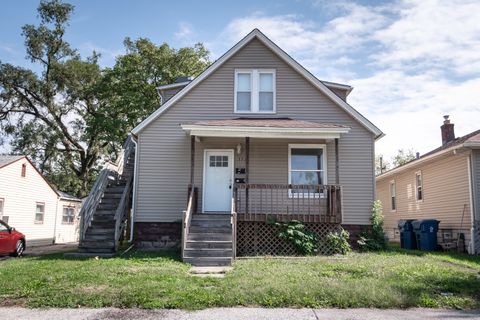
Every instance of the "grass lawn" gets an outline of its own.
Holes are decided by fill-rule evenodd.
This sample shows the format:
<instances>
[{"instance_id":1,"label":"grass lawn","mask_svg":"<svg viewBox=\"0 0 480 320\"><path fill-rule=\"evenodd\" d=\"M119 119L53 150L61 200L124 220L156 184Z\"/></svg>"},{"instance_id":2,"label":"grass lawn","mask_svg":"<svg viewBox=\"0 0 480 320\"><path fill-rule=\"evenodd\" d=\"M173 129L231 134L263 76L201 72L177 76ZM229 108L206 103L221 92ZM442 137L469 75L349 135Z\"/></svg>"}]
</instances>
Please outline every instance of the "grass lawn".
<instances>
[{"instance_id":1,"label":"grass lawn","mask_svg":"<svg viewBox=\"0 0 480 320\"><path fill-rule=\"evenodd\" d=\"M361 254L354 253L344 257L312 257L293 259L268 258L242 259L236 261L234 270L224 278L203 278L193 277L188 274L189 266L180 262L177 254L161 252L135 252L127 256L110 259L89 259L81 260L67 259L60 255L11 259L0 262L0 305L25 305L31 307L106 307L178 308L193 309L218 306L315 307L377 307L381 308L402 307L416 307L480 308L480 258L460 254L408 252L398 249L386 252Z\"/></svg>"}]
</instances>

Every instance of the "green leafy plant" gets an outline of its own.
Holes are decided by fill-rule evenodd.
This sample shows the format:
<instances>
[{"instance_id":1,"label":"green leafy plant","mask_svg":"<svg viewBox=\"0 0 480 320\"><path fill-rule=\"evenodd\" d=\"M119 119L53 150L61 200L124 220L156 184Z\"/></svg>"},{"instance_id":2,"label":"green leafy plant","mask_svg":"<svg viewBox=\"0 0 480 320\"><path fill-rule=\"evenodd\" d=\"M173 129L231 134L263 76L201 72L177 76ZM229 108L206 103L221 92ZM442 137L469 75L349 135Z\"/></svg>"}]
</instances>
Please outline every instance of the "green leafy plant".
<instances>
[{"instance_id":1,"label":"green leafy plant","mask_svg":"<svg viewBox=\"0 0 480 320\"><path fill-rule=\"evenodd\" d=\"M373 203L372 214L370 220L372 224L372 229L362 232L358 241L357 242L361 251L372 251L383 250L387 248L387 242L383 228L384 216L383 218L382 207L381 202L378 200Z\"/></svg>"},{"instance_id":2,"label":"green leafy plant","mask_svg":"<svg viewBox=\"0 0 480 320\"><path fill-rule=\"evenodd\" d=\"M341 228L341 230L335 232L331 232L327 235L325 243L326 245L330 250L333 254L340 254L344 255L350 252L351 251L351 247L348 241L350 236L349 232Z\"/></svg>"},{"instance_id":3,"label":"green leafy plant","mask_svg":"<svg viewBox=\"0 0 480 320\"><path fill-rule=\"evenodd\" d=\"M305 225L299 221L295 220L285 223L281 223L270 219L269 223L274 224L280 228L278 235L278 238L285 239L293 244L298 253L304 255L310 255L315 254L318 250L318 235L314 232L305 229Z\"/></svg>"}]
</instances>

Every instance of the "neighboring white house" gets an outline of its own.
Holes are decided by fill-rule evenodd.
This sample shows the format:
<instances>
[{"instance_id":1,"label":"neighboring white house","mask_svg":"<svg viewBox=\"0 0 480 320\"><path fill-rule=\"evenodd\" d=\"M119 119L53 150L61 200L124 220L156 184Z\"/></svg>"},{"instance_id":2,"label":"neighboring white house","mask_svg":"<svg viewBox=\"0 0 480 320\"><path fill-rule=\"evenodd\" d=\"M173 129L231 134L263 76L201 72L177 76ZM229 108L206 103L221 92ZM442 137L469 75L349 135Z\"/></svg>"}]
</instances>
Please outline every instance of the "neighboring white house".
<instances>
[{"instance_id":1,"label":"neighboring white house","mask_svg":"<svg viewBox=\"0 0 480 320\"><path fill-rule=\"evenodd\" d=\"M81 204L81 200L57 190L48 182L28 159L24 156L0 155L0 219L6 222L21 232L25 234L28 246L44 245L48 244L78 241L78 216Z\"/></svg>"}]
</instances>

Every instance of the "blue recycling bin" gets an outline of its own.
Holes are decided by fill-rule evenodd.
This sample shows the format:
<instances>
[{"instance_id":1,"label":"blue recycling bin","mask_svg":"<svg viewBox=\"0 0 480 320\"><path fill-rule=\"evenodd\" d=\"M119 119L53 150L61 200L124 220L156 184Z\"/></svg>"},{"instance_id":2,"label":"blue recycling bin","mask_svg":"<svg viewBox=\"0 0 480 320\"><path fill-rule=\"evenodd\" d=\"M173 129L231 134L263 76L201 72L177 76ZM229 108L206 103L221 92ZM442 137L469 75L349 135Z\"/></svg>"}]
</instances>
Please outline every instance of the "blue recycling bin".
<instances>
[{"instance_id":1,"label":"blue recycling bin","mask_svg":"<svg viewBox=\"0 0 480 320\"><path fill-rule=\"evenodd\" d=\"M437 248L437 236L438 228L440 221L432 219L426 220L417 220L412 222L413 230L414 230L417 247L418 248L423 251L435 251Z\"/></svg>"},{"instance_id":2,"label":"blue recycling bin","mask_svg":"<svg viewBox=\"0 0 480 320\"><path fill-rule=\"evenodd\" d=\"M401 248L414 250L412 249L417 249L416 238L413 228L412 222L416 220L410 219L406 219L408 220L399 220L398 222L398 226L400 233L400 242Z\"/></svg>"}]
</instances>

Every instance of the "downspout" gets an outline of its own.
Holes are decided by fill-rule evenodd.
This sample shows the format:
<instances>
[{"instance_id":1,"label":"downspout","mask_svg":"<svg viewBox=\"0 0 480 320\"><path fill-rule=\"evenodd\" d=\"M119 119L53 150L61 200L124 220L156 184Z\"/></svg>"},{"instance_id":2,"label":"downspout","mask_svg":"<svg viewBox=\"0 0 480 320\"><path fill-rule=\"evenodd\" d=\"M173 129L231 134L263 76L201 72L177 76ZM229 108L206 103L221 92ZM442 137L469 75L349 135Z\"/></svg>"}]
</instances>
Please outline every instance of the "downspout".
<instances>
[{"instance_id":1,"label":"downspout","mask_svg":"<svg viewBox=\"0 0 480 320\"><path fill-rule=\"evenodd\" d=\"M60 198L58 195L57 198L55 213L54 225L53 238L53 244L57 243L56 242L56 234L57 224L58 208L60 200Z\"/></svg>"},{"instance_id":2,"label":"downspout","mask_svg":"<svg viewBox=\"0 0 480 320\"><path fill-rule=\"evenodd\" d=\"M469 246L469 250L471 254L475 254L475 242L475 206L473 198L473 185L472 166L472 162L473 152L470 152L469 156L467 157L468 169L469 192L470 209L471 213L471 226L470 230L471 234L471 240Z\"/></svg>"},{"instance_id":3,"label":"downspout","mask_svg":"<svg viewBox=\"0 0 480 320\"><path fill-rule=\"evenodd\" d=\"M134 169L133 186L132 201L131 218L130 233L130 237L128 242L131 243L133 242L134 234L134 215L136 208L136 199L138 172L138 160L139 152L138 148L137 137L135 137L132 133L132 141L134 142L135 146L135 158Z\"/></svg>"}]
</instances>

